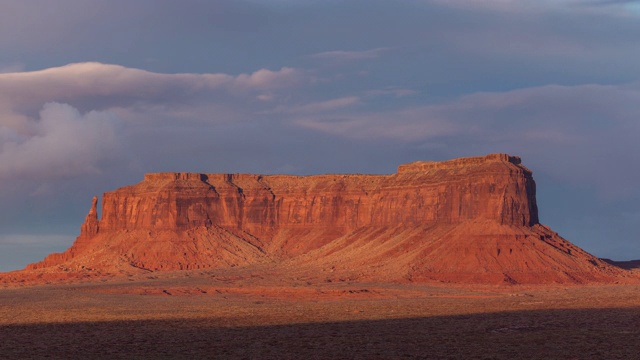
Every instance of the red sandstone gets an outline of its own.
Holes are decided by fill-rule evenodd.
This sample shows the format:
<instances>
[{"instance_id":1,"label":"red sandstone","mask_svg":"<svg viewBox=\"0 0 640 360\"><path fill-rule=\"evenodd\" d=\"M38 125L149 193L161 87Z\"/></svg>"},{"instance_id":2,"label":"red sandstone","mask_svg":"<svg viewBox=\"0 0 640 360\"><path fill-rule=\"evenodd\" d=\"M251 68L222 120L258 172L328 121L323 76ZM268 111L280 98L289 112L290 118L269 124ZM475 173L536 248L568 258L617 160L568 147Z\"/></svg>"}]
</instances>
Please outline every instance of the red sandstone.
<instances>
[{"instance_id":1,"label":"red sandstone","mask_svg":"<svg viewBox=\"0 0 640 360\"><path fill-rule=\"evenodd\" d=\"M533 175L516 156L494 154L482 157L464 158L441 162L417 162L400 166L396 175L320 175L312 176L170 173L147 174L141 183L103 194L102 218L98 220L97 201L95 197L77 240L66 252L50 255L41 262L29 265L25 271L44 275L53 273L82 274L133 273L143 271L202 269L217 269L251 265L268 269L274 275L294 271L328 281L339 279L390 281L432 281L474 283L578 283L615 281L627 276L627 272L602 261L567 241L539 222Z\"/></svg>"}]
</instances>

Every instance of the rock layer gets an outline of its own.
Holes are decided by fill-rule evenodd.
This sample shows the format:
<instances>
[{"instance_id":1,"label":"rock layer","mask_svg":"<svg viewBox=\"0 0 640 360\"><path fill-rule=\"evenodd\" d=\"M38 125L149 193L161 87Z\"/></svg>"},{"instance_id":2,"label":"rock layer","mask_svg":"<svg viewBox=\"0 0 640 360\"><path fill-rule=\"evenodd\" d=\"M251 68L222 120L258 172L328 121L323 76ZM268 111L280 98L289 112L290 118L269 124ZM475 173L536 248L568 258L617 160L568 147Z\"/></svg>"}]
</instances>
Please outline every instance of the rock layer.
<instances>
[{"instance_id":1,"label":"rock layer","mask_svg":"<svg viewBox=\"0 0 640 360\"><path fill-rule=\"evenodd\" d=\"M101 220L97 215L97 197L93 202L76 242L65 253L49 255L44 261L28 266L30 270L57 268L70 272L79 271L124 272L139 269L148 271L229 267L256 264L284 264L316 276L329 278L340 273L356 278L382 278L389 280L476 282L514 282L531 283L604 281L619 276L623 271L601 261L573 245L539 223L532 172L521 164L520 158L503 154L493 154L482 157L464 158L441 162L417 162L400 166L396 175L319 175L313 176L171 173L147 174L141 183L103 194ZM323 274L321 269L332 269L331 274Z\"/></svg>"}]
</instances>

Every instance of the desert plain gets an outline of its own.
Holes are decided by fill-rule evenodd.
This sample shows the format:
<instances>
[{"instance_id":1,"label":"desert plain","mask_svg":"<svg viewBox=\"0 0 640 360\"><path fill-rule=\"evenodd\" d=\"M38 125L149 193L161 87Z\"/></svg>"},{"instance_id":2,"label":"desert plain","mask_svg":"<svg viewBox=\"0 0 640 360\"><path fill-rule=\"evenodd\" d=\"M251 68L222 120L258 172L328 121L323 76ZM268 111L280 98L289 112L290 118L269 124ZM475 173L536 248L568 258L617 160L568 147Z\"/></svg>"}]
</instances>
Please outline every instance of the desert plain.
<instances>
[{"instance_id":1,"label":"desert plain","mask_svg":"<svg viewBox=\"0 0 640 360\"><path fill-rule=\"evenodd\" d=\"M77 358L140 359L147 358L274 359L597 359L635 359L640 352L640 284L586 285L502 286L341 282L320 283L301 278L284 278L279 281L246 270L240 271L187 271L145 275L104 278L99 281L84 281L33 286L4 285L0 292L0 357L9 359L40 358L68 359Z\"/></svg>"}]
</instances>

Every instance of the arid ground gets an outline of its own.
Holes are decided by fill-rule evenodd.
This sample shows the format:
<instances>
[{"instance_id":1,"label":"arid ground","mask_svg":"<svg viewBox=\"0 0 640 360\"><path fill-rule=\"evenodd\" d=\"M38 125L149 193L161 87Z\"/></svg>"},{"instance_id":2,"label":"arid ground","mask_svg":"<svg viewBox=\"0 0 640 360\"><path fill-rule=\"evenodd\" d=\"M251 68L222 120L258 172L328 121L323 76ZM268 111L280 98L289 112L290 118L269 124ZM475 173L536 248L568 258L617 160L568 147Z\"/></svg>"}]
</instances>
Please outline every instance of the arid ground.
<instances>
[{"instance_id":1,"label":"arid ground","mask_svg":"<svg viewBox=\"0 0 640 360\"><path fill-rule=\"evenodd\" d=\"M13 359L30 358L110 358L315 359L412 359L637 359L640 352L640 285L629 284L574 286L482 286L364 283L349 282L317 283L300 278L281 283L254 275L220 271L188 271L109 278L84 282L30 286L3 285L0 291L0 357Z\"/></svg>"}]
</instances>

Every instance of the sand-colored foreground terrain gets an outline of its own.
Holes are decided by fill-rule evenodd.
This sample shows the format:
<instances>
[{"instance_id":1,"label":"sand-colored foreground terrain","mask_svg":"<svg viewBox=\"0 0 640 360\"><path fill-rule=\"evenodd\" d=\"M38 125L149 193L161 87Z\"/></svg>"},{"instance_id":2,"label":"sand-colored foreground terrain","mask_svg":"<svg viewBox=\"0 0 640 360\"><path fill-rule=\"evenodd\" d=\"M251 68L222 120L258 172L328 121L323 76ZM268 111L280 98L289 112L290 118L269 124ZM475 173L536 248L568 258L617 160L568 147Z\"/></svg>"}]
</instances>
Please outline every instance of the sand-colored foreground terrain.
<instances>
[{"instance_id":1,"label":"sand-colored foreground terrain","mask_svg":"<svg viewBox=\"0 0 640 360\"><path fill-rule=\"evenodd\" d=\"M176 272L123 278L115 277L93 282L0 288L0 357L13 359L30 358L110 358L313 359L392 359L415 358L438 359L637 359L640 353L640 285L542 286L459 286L337 282L317 283L300 278L280 283L254 276L232 276L223 272Z\"/></svg>"}]
</instances>

